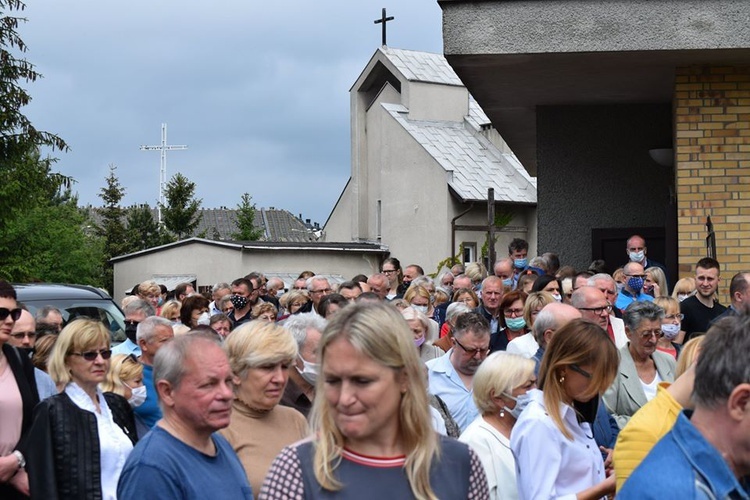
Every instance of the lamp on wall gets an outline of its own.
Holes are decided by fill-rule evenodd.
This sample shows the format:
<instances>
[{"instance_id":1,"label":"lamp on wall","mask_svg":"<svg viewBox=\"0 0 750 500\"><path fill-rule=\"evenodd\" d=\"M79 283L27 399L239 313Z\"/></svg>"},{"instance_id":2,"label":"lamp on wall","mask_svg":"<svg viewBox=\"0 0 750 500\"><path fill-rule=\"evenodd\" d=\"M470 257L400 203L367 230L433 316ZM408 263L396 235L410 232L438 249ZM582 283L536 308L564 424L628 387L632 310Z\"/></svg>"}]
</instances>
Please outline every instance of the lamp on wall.
<instances>
[{"instance_id":1,"label":"lamp on wall","mask_svg":"<svg viewBox=\"0 0 750 500\"><path fill-rule=\"evenodd\" d=\"M649 154L653 161L662 166L666 167L670 167L674 166L674 152L673 148L659 148L655 149L650 149Z\"/></svg>"}]
</instances>

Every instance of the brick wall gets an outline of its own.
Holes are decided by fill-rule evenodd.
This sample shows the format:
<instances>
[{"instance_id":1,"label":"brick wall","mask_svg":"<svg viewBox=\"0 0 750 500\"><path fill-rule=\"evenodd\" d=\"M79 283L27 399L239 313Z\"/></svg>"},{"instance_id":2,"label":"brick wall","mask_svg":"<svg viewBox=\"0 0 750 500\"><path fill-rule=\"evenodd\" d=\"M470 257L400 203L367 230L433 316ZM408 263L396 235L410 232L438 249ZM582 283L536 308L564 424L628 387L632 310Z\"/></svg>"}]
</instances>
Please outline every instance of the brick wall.
<instances>
[{"instance_id":1,"label":"brick wall","mask_svg":"<svg viewBox=\"0 0 750 500\"><path fill-rule=\"evenodd\" d=\"M678 252L680 277L693 276L695 262L705 256L706 216L711 216L716 234L717 257L722 267L723 282L720 290L722 303L726 304L729 280L738 271L750 269L750 132L750 67L730 66L691 66L677 68L674 98L676 174L676 186L678 201Z\"/></svg>"}]
</instances>

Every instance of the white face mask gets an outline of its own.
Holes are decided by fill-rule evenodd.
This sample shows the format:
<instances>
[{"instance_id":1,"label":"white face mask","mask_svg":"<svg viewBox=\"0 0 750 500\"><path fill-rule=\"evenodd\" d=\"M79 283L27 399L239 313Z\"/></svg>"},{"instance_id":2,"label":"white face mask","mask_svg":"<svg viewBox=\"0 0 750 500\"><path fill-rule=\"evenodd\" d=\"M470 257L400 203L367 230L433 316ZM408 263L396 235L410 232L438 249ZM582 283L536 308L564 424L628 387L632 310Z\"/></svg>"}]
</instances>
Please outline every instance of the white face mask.
<instances>
[{"instance_id":1,"label":"white face mask","mask_svg":"<svg viewBox=\"0 0 750 500\"><path fill-rule=\"evenodd\" d=\"M427 314L428 310L428 306L422 305L416 305L412 304L411 307L418 311L424 313L422 314Z\"/></svg>"},{"instance_id":2,"label":"white face mask","mask_svg":"<svg viewBox=\"0 0 750 500\"><path fill-rule=\"evenodd\" d=\"M558 294L552 294L552 295L556 302L562 302L562 296Z\"/></svg>"},{"instance_id":3,"label":"white face mask","mask_svg":"<svg viewBox=\"0 0 750 500\"><path fill-rule=\"evenodd\" d=\"M645 256L645 252L643 251L639 251L635 252L629 252L629 257L632 262L642 262Z\"/></svg>"},{"instance_id":4,"label":"white face mask","mask_svg":"<svg viewBox=\"0 0 750 500\"><path fill-rule=\"evenodd\" d=\"M140 406L145 402L147 395L147 389L145 385L143 385L135 388L131 388L128 386L131 390L131 396L128 400L128 402L132 408L136 408Z\"/></svg>"},{"instance_id":5,"label":"white face mask","mask_svg":"<svg viewBox=\"0 0 750 500\"><path fill-rule=\"evenodd\" d=\"M210 323L210 316L208 312L204 312L198 317L197 321L197 325L209 325Z\"/></svg>"},{"instance_id":6,"label":"white face mask","mask_svg":"<svg viewBox=\"0 0 750 500\"><path fill-rule=\"evenodd\" d=\"M305 381L314 386L316 383L319 372L320 366L318 363L313 363L306 361L301 355L297 355L304 365L302 370L297 369L300 375Z\"/></svg>"}]
</instances>

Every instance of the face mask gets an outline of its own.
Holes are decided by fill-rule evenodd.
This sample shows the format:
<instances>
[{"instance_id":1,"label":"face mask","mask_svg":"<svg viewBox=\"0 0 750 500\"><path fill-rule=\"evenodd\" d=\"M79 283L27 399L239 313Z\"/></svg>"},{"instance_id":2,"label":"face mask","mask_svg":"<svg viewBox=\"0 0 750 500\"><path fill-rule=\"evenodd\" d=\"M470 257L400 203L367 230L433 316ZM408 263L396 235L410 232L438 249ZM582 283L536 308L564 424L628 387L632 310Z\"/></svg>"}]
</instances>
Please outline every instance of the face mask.
<instances>
[{"instance_id":1,"label":"face mask","mask_svg":"<svg viewBox=\"0 0 750 500\"><path fill-rule=\"evenodd\" d=\"M643 282L644 284L643 278L639 278L633 277L628 279L628 287L636 294L640 293L640 292L643 287Z\"/></svg>"},{"instance_id":2,"label":"face mask","mask_svg":"<svg viewBox=\"0 0 750 500\"><path fill-rule=\"evenodd\" d=\"M428 306L420 305L416 305L412 304L411 307L416 310L424 314L427 314L428 310Z\"/></svg>"},{"instance_id":3,"label":"face mask","mask_svg":"<svg viewBox=\"0 0 750 500\"><path fill-rule=\"evenodd\" d=\"M690 296L690 294L678 294L677 297L679 302L681 302Z\"/></svg>"},{"instance_id":4,"label":"face mask","mask_svg":"<svg viewBox=\"0 0 750 500\"><path fill-rule=\"evenodd\" d=\"M552 294L556 302L562 302L562 296L558 294Z\"/></svg>"},{"instance_id":5,"label":"face mask","mask_svg":"<svg viewBox=\"0 0 750 500\"><path fill-rule=\"evenodd\" d=\"M425 341L425 337L423 334L419 339L415 339L414 342L416 347L421 347L421 345L423 345Z\"/></svg>"},{"instance_id":6,"label":"face mask","mask_svg":"<svg viewBox=\"0 0 750 500\"><path fill-rule=\"evenodd\" d=\"M514 267L518 269L522 269L526 268L528 264L528 259L526 258L522 258L524 259L514 259Z\"/></svg>"},{"instance_id":7,"label":"face mask","mask_svg":"<svg viewBox=\"0 0 750 500\"><path fill-rule=\"evenodd\" d=\"M232 295L230 299L235 309L236 310L240 310L246 307L248 303L248 299L246 297L238 295Z\"/></svg>"},{"instance_id":8,"label":"face mask","mask_svg":"<svg viewBox=\"0 0 750 500\"><path fill-rule=\"evenodd\" d=\"M616 282L616 290L618 294L623 290L624 286L623 284L618 282L617 284Z\"/></svg>"},{"instance_id":9,"label":"face mask","mask_svg":"<svg viewBox=\"0 0 750 500\"><path fill-rule=\"evenodd\" d=\"M511 409L506 406L504 406L503 410L509 413L516 419L518 419L524 408L530 403L531 399L529 393L520 394L519 396L515 397L505 393L503 395L515 401L516 403L515 407Z\"/></svg>"},{"instance_id":10,"label":"face mask","mask_svg":"<svg viewBox=\"0 0 750 500\"><path fill-rule=\"evenodd\" d=\"M512 287L513 283L513 279L511 278L507 278L509 279L503 279L503 281L502 282L504 287Z\"/></svg>"},{"instance_id":11,"label":"face mask","mask_svg":"<svg viewBox=\"0 0 750 500\"><path fill-rule=\"evenodd\" d=\"M662 324L661 327L662 332L665 338L671 341L677 336L680 330L681 326L682 325L669 323L670 324Z\"/></svg>"},{"instance_id":12,"label":"face mask","mask_svg":"<svg viewBox=\"0 0 750 500\"><path fill-rule=\"evenodd\" d=\"M411 281L407 280L403 280L402 282L404 287L407 288L411 285Z\"/></svg>"},{"instance_id":13,"label":"face mask","mask_svg":"<svg viewBox=\"0 0 750 500\"><path fill-rule=\"evenodd\" d=\"M453 286L451 285L443 285L444 290L448 293L449 297L453 295Z\"/></svg>"},{"instance_id":14,"label":"face mask","mask_svg":"<svg viewBox=\"0 0 750 500\"><path fill-rule=\"evenodd\" d=\"M181 321L179 320L175 320L171 322L173 327L180 325L181 325Z\"/></svg>"},{"instance_id":15,"label":"face mask","mask_svg":"<svg viewBox=\"0 0 750 500\"><path fill-rule=\"evenodd\" d=\"M130 388L127 384L122 384L131 389L131 396L128 400L128 402L133 409L140 406L145 402L147 395L147 389L145 385L138 387L134 388Z\"/></svg>"},{"instance_id":16,"label":"face mask","mask_svg":"<svg viewBox=\"0 0 750 500\"><path fill-rule=\"evenodd\" d=\"M197 325L209 325L210 323L210 317L208 312L204 312L198 317L197 321Z\"/></svg>"},{"instance_id":17,"label":"face mask","mask_svg":"<svg viewBox=\"0 0 750 500\"><path fill-rule=\"evenodd\" d=\"M303 364L303 368L301 371L298 369L299 374L305 381L314 386L316 383L319 371L319 364L306 361L302 356L298 355Z\"/></svg>"},{"instance_id":18,"label":"face mask","mask_svg":"<svg viewBox=\"0 0 750 500\"><path fill-rule=\"evenodd\" d=\"M125 327L125 333L127 337L131 342L136 343L137 323L126 322Z\"/></svg>"},{"instance_id":19,"label":"face mask","mask_svg":"<svg viewBox=\"0 0 750 500\"><path fill-rule=\"evenodd\" d=\"M158 303L157 301L158 306L162 306L164 301L162 297L160 296L158 299Z\"/></svg>"},{"instance_id":20,"label":"face mask","mask_svg":"<svg viewBox=\"0 0 750 500\"><path fill-rule=\"evenodd\" d=\"M645 256L645 252L643 251L640 251L636 252L629 252L629 257L632 262L642 262Z\"/></svg>"},{"instance_id":21,"label":"face mask","mask_svg":"<svg viewBox=\"0 0 750 500\"><path fill-rule=\"evenodd\" d=\"M505 323L509 330L513 331L517 331L523 329L526 324L524 317L518 318L505 318Z\"/></svg>"}]
</instances>

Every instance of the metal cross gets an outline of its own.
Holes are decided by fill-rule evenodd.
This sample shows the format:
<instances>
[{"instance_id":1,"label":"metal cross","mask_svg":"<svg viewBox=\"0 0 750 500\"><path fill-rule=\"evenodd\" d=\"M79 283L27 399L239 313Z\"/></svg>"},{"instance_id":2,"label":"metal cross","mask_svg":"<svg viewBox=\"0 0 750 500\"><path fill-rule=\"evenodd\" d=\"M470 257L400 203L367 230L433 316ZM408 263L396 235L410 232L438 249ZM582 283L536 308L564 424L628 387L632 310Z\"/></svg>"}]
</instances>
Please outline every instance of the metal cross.
<instances>
[{"instance_id":1,"label":"metal cross","mask_svg":"<svg viewBox=\"0 0 750 500\"><path fill-rule=\"evenodd\" d=\"M386 47L386 22L394 20L394 16L386 17L386 8L382 8L382 14L381 18L374 21L375 24L382 24L382 45Z\"/></svg>"},{"instance_id":2,"label":"metal cross","mask_svg":"<svg viewBox=\"0 0 750 500\"><path fill-rule=\"evenodd\" d=\"M158 221L160 225L162 221L161 205L165 205L166 176L166 151L171 150L184 150L188 148L186 145L167 145L167 123L161 123L161 144L157 146L140 146L141 151L157 150L161 152L160 165L159 201L158 208Z\"/></svg>"}]
</instances>

